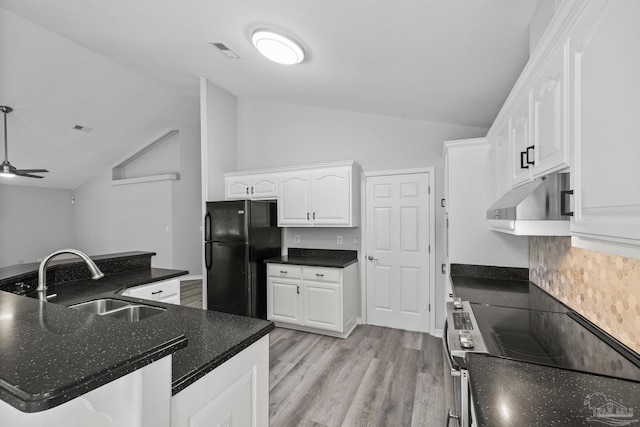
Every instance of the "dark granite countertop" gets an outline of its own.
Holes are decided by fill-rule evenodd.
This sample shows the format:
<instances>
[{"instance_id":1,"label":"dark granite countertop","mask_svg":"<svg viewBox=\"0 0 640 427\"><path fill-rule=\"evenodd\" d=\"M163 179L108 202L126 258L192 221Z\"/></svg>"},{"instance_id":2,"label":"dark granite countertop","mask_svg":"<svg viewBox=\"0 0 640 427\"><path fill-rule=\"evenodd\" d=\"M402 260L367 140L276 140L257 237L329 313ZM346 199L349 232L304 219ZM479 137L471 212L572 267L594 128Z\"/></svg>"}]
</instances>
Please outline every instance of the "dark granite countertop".
<instances>
[{"instance_id":1,"label":"dark granite countertop","mask_svg":"<svg viewBox=\"0 0 640 427\"><path fill-rule=\"evenodd\" d=\"M509 307L562 312L567 312L571 311L568 307L528 280L528 275L524 275L521 268L496 267L459 265L453 264L451 268L451 282L455 296L472 303Z\"/></svg>"},{"instance_id":2,"label":"dark granite countertop","mask_svg":"<svg viewBox=\"0 0 640 427\"><path fill-rule=\"evenodd\" d=\"M477 425L494 427L509 426L570 426L623 425L620 421L632 421L640 424L640 383L515 361L471 352L467 357ZM612 412L618 411L618 415L607 418L605 413L608 406Z\"/></svg>"},{"instance_id":3,"label":"dark granite countertop","mask_svg":"<svg viewBox=\"0 0 640 427\"><path fill-rule=\"evenodd\" d=\"M17 408L26 412L41 411L67 401L156 360L173 352L172 373L172 394L176 394L274 329L274 324L268 321L117 295L125 288L176 277L188 273L183 270L149 268L111 273L97 281L85 278L49 286L49 294L58 294L51 302L41 303L35 299L0 291L0 315L10 312L14 317L25 321L6 322L0 316L0 337L12 336L11 345L0 347L0 397ZM113 297L167 308L165 312L134 323L83 313L63 306L104 297ZM65 391L63 395L38 402L37 398L53 386ZM54 325L71 338L61 340L45 328L41 324ZM168 342L166 354L156 350L156 340ZM64 364L70 357L77 366L72 365L68 373ZM5 284L12 283L13 278L5 277ZM99 356L104 362L91 364ZM15 390L22 390L34 396L30 397ZM6 390L7 383L17 385ZM45 346L37 352L35 346ZM39 375L38 366L45 375Z\"/></svg>"},{"instance_id":4,"label":"dark granite countertop","mask_svg":"<svg viewBox=\"0 0 640 427\"><path fill-rule=\"evenodd\" d=\"M356 262L357 262L357 251L343 250L309 249L288 248L288 255L279 257L271 258L264 261L267 263L274 263L298 265L302 265L337 268L344 268Z\"/></svg>"},{"instance_id":5,"label":"dark granite countertop","mask_svg":"<svg viewBox=\"0 0 640 427\"><path fill-rule=\"evenodd\" d=\"M51 303L43 303L35 299L0 291L0 336L2 340L0 351L0 398L23 412L36 412L51 408L81 395L164 357L187 345L185 334L156 327L148 321L134 324L81 312Z\"/></svg>"}]
</instances>

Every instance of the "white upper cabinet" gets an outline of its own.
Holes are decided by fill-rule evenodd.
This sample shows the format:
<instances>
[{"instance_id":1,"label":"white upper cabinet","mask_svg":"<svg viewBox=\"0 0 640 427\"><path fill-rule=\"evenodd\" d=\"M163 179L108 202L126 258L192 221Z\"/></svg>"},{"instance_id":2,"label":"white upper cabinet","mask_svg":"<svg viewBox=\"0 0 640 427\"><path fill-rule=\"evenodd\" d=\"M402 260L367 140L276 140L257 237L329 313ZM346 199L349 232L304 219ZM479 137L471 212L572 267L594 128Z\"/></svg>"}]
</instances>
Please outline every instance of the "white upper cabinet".
<instances>
[{"instance_id":1,"label":"white upper cabinet","mask_svg":"<svg viewBox=\"0 0 640 427\"><path fill-rule=\"evenodd\" d=\"M265 199L276 199L278 195L278 176L274 174L240 174L234 173L225 175L225 200L244 199L258 200Z\"/></svg>"},{"instance_id":2,"label":"white upper cabinet","mask_svg":"<svg viewBox=\"0 0 640 427\"><path fill-rule=\"evenodd\" d=\"M281 176L280 180L279 191L280 197L278 201L278 226L304 226L312 224L312 204L311 206L312 178L310 173L290 173Z\"/></svg>"},{"instance_id":3,"label":"white upper cabinet","mask_svg":"<svg viewBox=\"0 0 640 427\"><path fill-rule=\"evenodd\" d=\"M575 160L572 182L574 193L574 215L571 226L574 245L640 259L640 169L637 164L640 157L640 133L637 125L640 112L640 2L636 0L590 1L571 35L571 51L576 91L573 95Z\"/></svg>"},{"instance_id":4,"label":"white upper cabinet","mask_svg":"<svg viewBox=\"0 0 640 427\"><path fill-rule=\"evenodd\" d=\"M322 164L229 173L225 174L225 200L244 199L258 200L263 199L276 199L278 203L278 225L282 227L310 227L314 226L335 227L358 227L360 219L360 188L361 168L354 160L336 163Z\"/></svg>"},{"instance_id":5,"label":"white upper cabinet","mask_svg":"<svg viewBox=\"0 0 640 427\"><path fill-rule=\"evenodd\" d=\"M530 118L531 106L531 91L527 91L518 101L513 113L509 120L509 142L511 153L512 174L511 183L514 187L529 180L530 175L529 171L530 165L529 155L534 147L530 146L531 136Z\"/></svg>"},{"instance_id":6,"label":"white upper cabinet","mask_svg":"<svg viewBox=\"0 0 640 427\"><path fill-rule=\"evenodd\" d=\"M281 176L280 180L278 206L278 220L279 226L332 226L355 227L359 225L359 169L354 165L335 167L327 167L288 173Z\"/></svg>"},{"instance_id":7,"label":"white upper cabinet","mask_svg":"<svg viewBox=\"0 0 640 427\"><path fill-rule=\"evenodd\" d=\"M525 156L529 162L531 178L536 178L569 166L568 122L567 118L568 78L568 42L564 45L557 48L534 82L532 90L532 143Z\"/></svg>"}]
</instances>

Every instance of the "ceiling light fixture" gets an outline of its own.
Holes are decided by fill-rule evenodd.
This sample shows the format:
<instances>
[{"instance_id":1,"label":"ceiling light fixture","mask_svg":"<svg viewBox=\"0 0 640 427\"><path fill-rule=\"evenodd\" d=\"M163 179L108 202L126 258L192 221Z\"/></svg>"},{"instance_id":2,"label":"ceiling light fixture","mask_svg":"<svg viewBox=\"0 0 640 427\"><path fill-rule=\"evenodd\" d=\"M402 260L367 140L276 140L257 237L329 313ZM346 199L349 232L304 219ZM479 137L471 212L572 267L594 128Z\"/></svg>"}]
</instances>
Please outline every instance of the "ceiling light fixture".
<instances>
[{"instance_id":1,"label":"ceiling light fixture","mask_svg":"<svg viewBox=\"0 0 640 427\"><path fill-rule=\"evenodd\" d=\"M280 64L291 65L299 63L303 61L305 56L303 49L298 42L290 38L272 30L264 29L257 29L252 34L252 41L254 45L262 55L271 60Z\"/></svg>"}]
</instances>

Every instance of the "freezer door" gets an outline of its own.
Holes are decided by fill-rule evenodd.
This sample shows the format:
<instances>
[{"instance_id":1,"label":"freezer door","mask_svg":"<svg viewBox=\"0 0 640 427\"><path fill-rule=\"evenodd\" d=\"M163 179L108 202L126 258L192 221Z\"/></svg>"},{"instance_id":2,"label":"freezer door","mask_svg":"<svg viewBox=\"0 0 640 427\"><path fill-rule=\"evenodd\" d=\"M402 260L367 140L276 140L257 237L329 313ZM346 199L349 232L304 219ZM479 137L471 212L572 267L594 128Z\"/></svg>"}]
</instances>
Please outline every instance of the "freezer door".
<instances>
[{"instance_id":1,"label":"freezer door","mask_svg":"<svg viewBox=\"0 0 640 427\"><path fill-rule=\"evenodd\" d=\"M210 219L210 236L208 240L223 242L245 242L249 241L248 224L247 218L250 216L250 206L247 200L238 200L235 201L207 202L207 213Z\"/></svg>"},{"instance_id":2,"label":"freezer door","mask_svg":"<svg viewBox=\"0 0 640 427\"><path fill-rule=\"evenodd\" d=\"M252 294L248 280L248 269L249 245L241 243L234 243L212 242L210 246L210 268L207 272L208 309L211 310L247 316L251 316L251 306Z\"/></svg>"}]
</instances>

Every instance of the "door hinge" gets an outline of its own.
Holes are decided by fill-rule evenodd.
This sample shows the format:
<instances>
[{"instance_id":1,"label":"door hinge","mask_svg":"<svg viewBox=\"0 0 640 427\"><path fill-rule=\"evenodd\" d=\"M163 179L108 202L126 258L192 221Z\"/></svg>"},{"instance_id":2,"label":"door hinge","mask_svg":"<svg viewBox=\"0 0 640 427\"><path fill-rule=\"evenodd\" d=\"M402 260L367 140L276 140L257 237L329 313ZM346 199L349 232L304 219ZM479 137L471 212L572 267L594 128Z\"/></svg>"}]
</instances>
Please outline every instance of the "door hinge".
<instances>
[{"instance_id":1,"label":"door hinge","mask_svg":"<svg viewBox=\"0 0 640 427\"><path fill-rule=\"evenodd\" d=\"M432 246L428 245L428 253L431 253L431 247Z\"/></svg>"},{"instance_id":2,"label":"door hinge","mask_svg":"<svg viewBox=\"0 0 640 427\"><path fill-rule=\"evenodd\" d=\"M428 194L430 194L430 190L431 190L430 186L428 186Z\"/></svg>"},{"instance_id":3,"label":"door hinge","mask_svg":"<svg viewBox=\"0 0 640 427\"><path fill-rule=\"evenodd\" d=\"M428 304L428 310L430 313L431 309L431 304Z\"/></svg>"}]
</instances>

